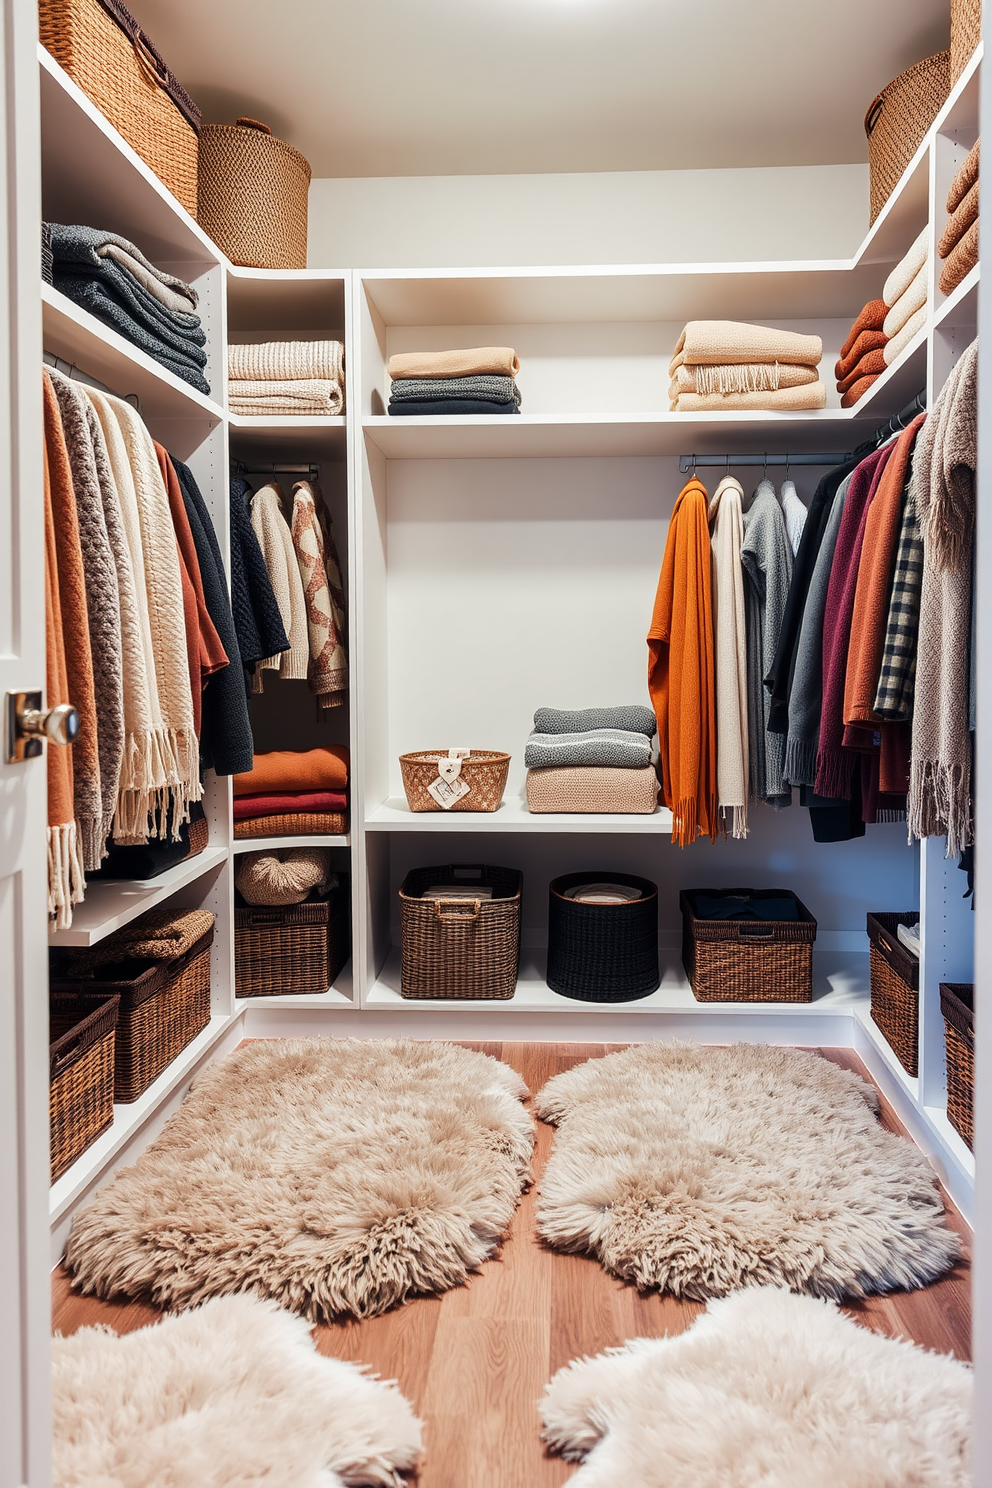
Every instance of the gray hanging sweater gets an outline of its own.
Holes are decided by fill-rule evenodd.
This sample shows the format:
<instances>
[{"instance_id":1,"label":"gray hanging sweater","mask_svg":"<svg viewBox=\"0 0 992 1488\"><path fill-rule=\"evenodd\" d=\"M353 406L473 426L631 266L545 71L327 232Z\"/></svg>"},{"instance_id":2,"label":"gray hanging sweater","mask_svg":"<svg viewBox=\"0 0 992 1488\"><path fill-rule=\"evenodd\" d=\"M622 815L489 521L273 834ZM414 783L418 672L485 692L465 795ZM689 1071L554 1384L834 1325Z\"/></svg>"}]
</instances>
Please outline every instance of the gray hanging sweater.
<instances>
[{"instance_id":1,"label":"gray hanging sweater","mask_svg":"<svg viewBox=\"0 0 992 1488\"><path fill-rule=\"evenodd\" d=\"M747 681L749 744L749 798L763 801L778 809L791 805L791 792L783 777L785 738L768 730L771 696L763 682L774 662L792 574L793 554L782 509L771 481L761 481L743 518L744 532L741 555L745 578L745 611L747 642Z\"/></svg>"}]
</instances>

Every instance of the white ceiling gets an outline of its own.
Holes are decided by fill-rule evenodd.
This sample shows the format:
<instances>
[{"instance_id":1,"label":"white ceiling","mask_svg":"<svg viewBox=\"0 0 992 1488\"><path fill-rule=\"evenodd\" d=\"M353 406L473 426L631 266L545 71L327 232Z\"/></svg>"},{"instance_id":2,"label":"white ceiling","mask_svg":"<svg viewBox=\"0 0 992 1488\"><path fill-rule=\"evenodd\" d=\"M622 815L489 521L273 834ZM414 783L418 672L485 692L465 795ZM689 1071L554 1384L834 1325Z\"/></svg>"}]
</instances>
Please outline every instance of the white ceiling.
<instances>
[{"instance_id":1,"label":"white ceiling","mask_svg":"<svg viewBox=\"0 0 992 1488\"><path fill-rule=\"evenodd\" d=\"M862 119L874 95L897 71L948 43L948 0L128 0L133 11L212 122L227 122L243 112L261 119L306 154L316 176L429 175L633 170L848 163L867 159Z\"/></svg>"}]
</instances>

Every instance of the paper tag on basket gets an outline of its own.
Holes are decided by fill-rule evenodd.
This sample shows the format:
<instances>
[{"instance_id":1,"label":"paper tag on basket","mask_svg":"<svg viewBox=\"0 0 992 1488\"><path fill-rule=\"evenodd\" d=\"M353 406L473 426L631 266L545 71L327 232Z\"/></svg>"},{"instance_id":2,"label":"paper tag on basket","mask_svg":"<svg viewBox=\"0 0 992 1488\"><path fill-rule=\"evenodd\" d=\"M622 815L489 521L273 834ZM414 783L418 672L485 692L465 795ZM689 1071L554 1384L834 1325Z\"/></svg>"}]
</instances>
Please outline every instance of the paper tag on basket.
<instances>
[{"instance_id":1,"label":"paper tag on basket","mask_svg":"<svg viewBox=\"0 0 992 1488\"><path fill-rule=\"evenodd\" d=\"M450 754L446 757L442 757L438 762L438 771L441 778L450 784L458 778L461 772L462 764L461 757Z\"/></svg>"},{"instance_id":2,"label":"paper tag on basket","mask_svg":"<svg viewBox=\"0 0 992 1488\"><path fill-rule=\"evenodd\" d=\"M455 779L450 783L440 776L427 785L427 790L442 809L448 810L469 793L471 788L466 781L460 778Z\"/></svg>"}]
</instances>

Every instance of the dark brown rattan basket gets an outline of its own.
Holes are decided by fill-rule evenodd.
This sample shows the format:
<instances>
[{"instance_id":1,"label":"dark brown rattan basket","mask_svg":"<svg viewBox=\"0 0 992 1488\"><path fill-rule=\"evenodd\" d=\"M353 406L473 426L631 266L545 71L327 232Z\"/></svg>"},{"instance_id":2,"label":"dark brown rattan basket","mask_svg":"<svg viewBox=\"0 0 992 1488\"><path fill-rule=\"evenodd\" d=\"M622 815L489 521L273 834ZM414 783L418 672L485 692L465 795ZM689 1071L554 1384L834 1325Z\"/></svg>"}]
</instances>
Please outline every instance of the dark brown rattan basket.
<instances>
[{"instance_id":1,"label":"dark brown rattan basket","mask_svg":"<svg viewBox=\"0 0 992 1488\"><path fill-rule=\"evenodd\" d=\"M276 906L248 906L238 894L235 910L235 985L237 997L315 995L328 992L350 955L350 917L348 889L343 882L323 899L315 891L300 904Z\"/></svg>"},{"instance_id":2,"label":"dark brown rattan basket","mask_svg":"<svg viewBox=\"0 0 992 1488\"><path fill-rule=\"evenodd\" d=\"M867 930L870 941L871 1016L908 1074L915 1077L918 1073L919 1022L919 960L897 941L899 924L914 925L919 922L919 912L898 913L875 912L867 914Z\"/></svg>"},{"instance_id":3,"label":"dark brown rattan basket","mask_svg":"<svg viewBox=\"0 0 992 1488\"><path fill-rule=\"evenodd\" d=\"M98 965L90 977L52 977L51 990L63 997L86 995L118 996L119 1006L114 1059L114 1101L127 1104L137 1099L210 1021L210 962L214 929L212 925L185 953L170 960L132 959Z\"/></svg>"},{"instance_id":4,"label":"dark brown rattan basket","mask_svg":"<svg viewBox=\"0 0 992 1488\"><path fill-rule=\"evenodd\" d=\"M683 923L682 958L695 998L701 1001L735 1001L799 1003L812 1001L812 952L817 926L815 918L792 891L783 889L755 890L743 888L682 890L679 897ZM696 894L756 900L787 897L795 900L798 919L784 921L703 919L696 916L694 909Z\"/></svg>"},{"instance_id":5,"label":"dark brown rattan basket","mask_svg":"<svg viewBox=\"0 0 992 1488\"><path fill-rule=\"evenodd\" d=\"M973 1147L974 1037L974 984L940 983L941 1011L945 1022L947 1109L948 1119L969 1147Z\"/></svg>"},{"instance_id":6,"label":"dark brown rattan basket","mask_svg":"<svg viewBox=\"0 0 992 1488\"><path fill-rule=\"evenodd\" d=\"M515 870L485 865L449 865L411 870L399 890L401 933L401 995L405 998L483 999L506 1000L514 996L519 958L522 874ZM476 885L492 889L491 899L421 897L425 890L436 885Z\"/></svg>"},{"instance_id":7,"label":"dark brown rattan basket","mask_svg":"<svg viewBox=\"0 0 992 1488\"><path fill-rule=\"evenodd\" d=\"M550 988L561 995L588 1002L620 1003L645 997L660 986L658 946L658 891L654 882L635 876L605 870L564 875L552 881L549 887L549 923L547 981ZM568 897L566 891L581 885L605 881L615 882L640 890L641 898L613 905L585 903Z\"/></svg>"},{"instance_id":8,"label":"dark brown rattan basket","mask_svg":"<svg viewBox=\"0 0 992 1488\"><path fill-rule=\"evenodd\" d=\"M864 126L868 139L870 178L870 216L873 223L880 213L950 92L950 53L945 51L920 61L898 75L874 99L865 116Z\"/></svg>"},{"instance_id":9,"label":"dark brown rattan basket","mask_svg":"<svg viewBox=\"0 0 992 1488\"><path fill-rule=\"evenodd\" d=\"M510 755L504 752L473 749L462 762L460 776L470 787L470 792L449 807L452 812L493 812L500 806L506 786ZM443 809L428 791L428 787L438 776L438 761L447 756L448 750L426 750L400 755L400 762L403 784L410 810L414 812L439 812Z\"/></svg>"},{"instance_id":10,"label":"dark brown rattan basket","mask_svg":"<svg viewBox=\"0 0 992 1488\"><path fill-rule=\"evenodd\" d=\"M115 996L96 995L65 998L55 995L50 998L50 1157L51 1181L58 1179L113 1122L115 1029L119 999Z\"/></svg>"}]
</instances>

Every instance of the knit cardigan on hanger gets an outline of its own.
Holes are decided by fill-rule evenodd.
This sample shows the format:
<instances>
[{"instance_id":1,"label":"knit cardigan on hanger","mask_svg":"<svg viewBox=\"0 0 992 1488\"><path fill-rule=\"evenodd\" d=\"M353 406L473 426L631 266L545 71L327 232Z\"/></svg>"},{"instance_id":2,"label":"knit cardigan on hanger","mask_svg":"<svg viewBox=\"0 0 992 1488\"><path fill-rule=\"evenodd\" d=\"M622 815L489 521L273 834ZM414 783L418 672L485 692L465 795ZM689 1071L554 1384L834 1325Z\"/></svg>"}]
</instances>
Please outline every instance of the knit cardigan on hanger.
<instances>
[{"instance_id":1,"label":"knit cardigan on hanger","mask_svg":"<svg viewBox=\"0 0 992 1488\"><path fill-rule=\"evenodd\" d=\"M708 515L711 529L717 768L717 799L722 820L731 824L731 835L736 839L746 838L748 830L747 813L749 757L748 732L747 649L743 568L741 558L743 531L743 489L737 480L728 476L721 480L709 504Z\"/></svg>"},{"instance_id":2,"label":"knit cardigan on hanger","mask_svg":"<svg viewBox=\"0 0 992 1488\"><path fill-rule=\"evenodd\" d=\"M309 639L309 660L308 677L310 689L324 708L340 705L347 701L348 667L341 629L343 617L335 608L328 582L323 530L318 515L317 499L323 502L318 488L308 482L299 482L293 487L292 538L304 593Z\"/></svg>"},{"instance_id":3,"label":"knit cardigan on hanger","mask_svg":"<svg viewBox=\"0 0 992 1488\"><path fill-rule=\"evenodd\" d=\"M750 796L780 809L791 804L791 792L783 777L784 738L768 729L771 698L763 680L774 663L792 574L793 555L781 507L771 481L761 480L743 522L742 564L745 576L745 602L747 645L747 681Z\"/></svg>"},{"instance_id":4,"label":"knit cardigan on hanger","mask_svg":"<svg viewBox=\"0 0 992 1488\"><path fill-rule=\"evenodd\" d=\"M230 484L231 605L245 677L246 687L249 691L256 666L265 659L289 649L289 643L256 534L251 524L249 501L252 491L249 481L235 477Z\"/></svg>"},{"instance_id":5,"label":"knit cardigan on hanger","mask_svg":"<svg viewBox=\"0 0 992 1488\"><path fill-rule=\"evenodd\" d=\"M251 505L251 524L258 541L285 630L289 638L289 650L267 656L259 664L256 674L256 683L260 691L262 670L278 670L280 677L306 681L309 664L309 642L305 596L291 533L282 509L282 494L276 486L268 484L255 493Z\"/></svg>"}]
</instances>

